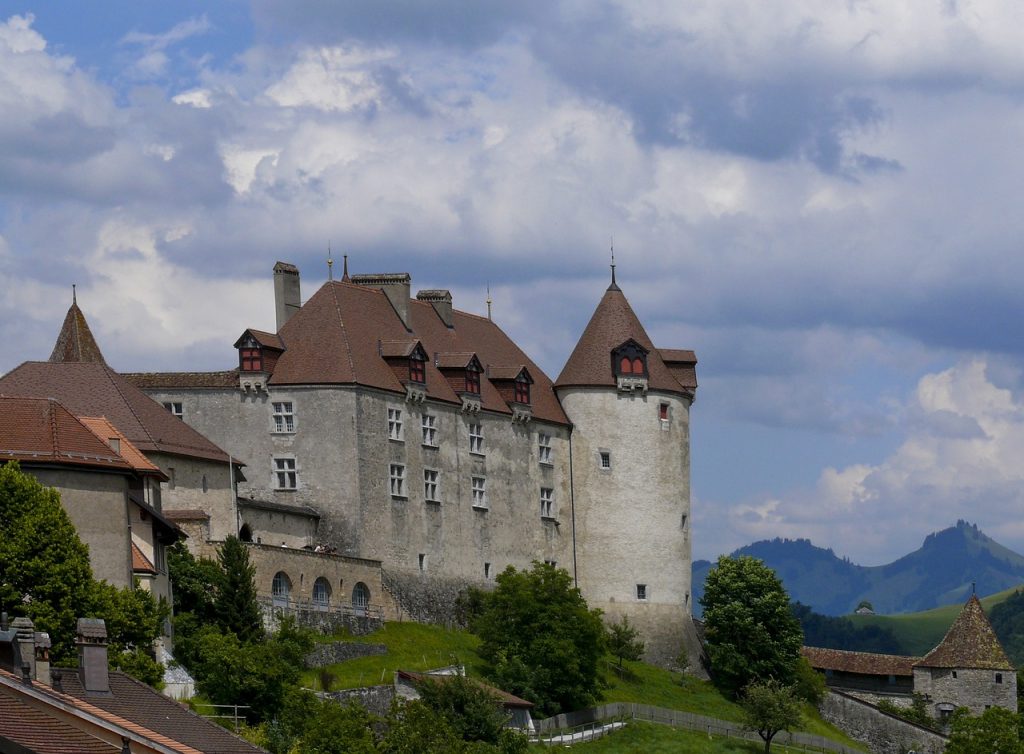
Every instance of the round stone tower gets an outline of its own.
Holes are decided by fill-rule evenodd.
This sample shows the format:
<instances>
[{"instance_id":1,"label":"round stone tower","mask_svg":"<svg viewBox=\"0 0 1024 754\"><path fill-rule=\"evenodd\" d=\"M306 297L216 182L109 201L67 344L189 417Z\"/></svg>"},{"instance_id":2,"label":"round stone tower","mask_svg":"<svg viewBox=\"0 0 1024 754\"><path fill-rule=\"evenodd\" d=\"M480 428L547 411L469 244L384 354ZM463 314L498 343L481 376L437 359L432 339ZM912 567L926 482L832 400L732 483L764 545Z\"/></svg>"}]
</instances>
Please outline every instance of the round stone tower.
<instances>
[{"instance_id":1,"label":"round stone tower","mask_svg":"<svg viewBox=\"0 0 1024 754\"><path fill-rule=\"evenodd\" d=\"M681 661L691 672L702 673L698 643L691 616L691 576L689 414L696 390L695 357L692 351L655 348L616 281L612 267L612 281L555 384L558 397L573 426L571 437L571 486L574 530L573 559L578 586L591 607L601 608L610 622L626 615L643 636L648 660L668 665Z\"/></svg>"}]
</instances>

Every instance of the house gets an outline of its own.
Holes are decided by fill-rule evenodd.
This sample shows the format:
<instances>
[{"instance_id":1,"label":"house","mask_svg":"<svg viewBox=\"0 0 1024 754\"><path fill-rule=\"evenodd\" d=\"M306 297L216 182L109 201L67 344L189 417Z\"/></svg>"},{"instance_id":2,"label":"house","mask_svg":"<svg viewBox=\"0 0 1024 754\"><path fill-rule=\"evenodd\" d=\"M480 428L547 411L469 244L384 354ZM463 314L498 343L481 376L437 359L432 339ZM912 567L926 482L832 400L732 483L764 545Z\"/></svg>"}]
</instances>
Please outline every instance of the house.
<instances>
[{"instance_id":1,"label":"house","mask_svg":"<svg viewBox=\"0 0 1024 754\"><path fill-rule=\"evenodd\" d=\"M554 381L490 318L456 310L449 290L421 290L413 297L408 273L348 275L347 263L342 280L329 280L303 303L298 268L280 261L274 268L276 332L248 327L234 342L234 367L222 371L131 374L127 379L246 464L246 479L239 480L238 531L259 545L314 541L313 549L381 563L381 584L335 583L323 599L382 605L396 615L443 623L458 619L457 597L467 585L488 585L507 565L522 568L540 560L569 569L589 603L613 616L628 615L645 636L649 659L673 664L685 647L690 669L699 669L699 646L690 616L689 413L696 389L694 353L655 347L614 277L558 379ZM298 574L283 567L272 575L272 590L284 603L301 586L303 599L315 596L308 569ZM220 536L211 517L210 538Z\"/></svg>"},{"instance_id":2,"label":"house","mask_svg":"<svg viewBox=\"0 0 1024 754\"><path fill-rule=\"evenodd\" d=\"M531 712L534 704L476 679L468 679L467 682L483 690L493 698L496 704L500 704L509 718L505 726L529 733L535 732ZM401 699L411 700L420 699L419 689L426 683L444 684L449 682L456 676L465 677L464 667L454 667L435 671L419 672L396 670L394 678L396 695Z\"/></svg>"},{"instance_id":3,"label":"house","mask_svg":"<svg viewBox=\"0 0 1024 754\"><path fill-rule=\"evenodd\" d=\"M924 657L908 657L805 647L802 652L813 668L824 673L828 686L849 692L866 700L876 702L880 699L902 697L908 701L912 694L922 694L928 702L930 714L938 719L945 719L957 708L964 707L977 714L994 705L1017 712L1017 686L1016 673L988 620L977 597L972 595L960 612L941 642Z\"/></svg>"}]
</instances>

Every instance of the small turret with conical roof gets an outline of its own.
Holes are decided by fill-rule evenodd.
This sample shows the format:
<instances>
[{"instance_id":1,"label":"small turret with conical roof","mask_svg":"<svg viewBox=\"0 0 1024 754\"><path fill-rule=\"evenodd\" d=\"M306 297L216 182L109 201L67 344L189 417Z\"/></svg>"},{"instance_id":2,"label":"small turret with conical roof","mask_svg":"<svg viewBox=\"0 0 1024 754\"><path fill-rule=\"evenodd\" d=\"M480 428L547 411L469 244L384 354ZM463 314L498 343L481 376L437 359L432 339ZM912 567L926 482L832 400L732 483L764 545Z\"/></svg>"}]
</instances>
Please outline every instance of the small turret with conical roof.
<instances>
[{"instance_id":1,"label":"small turret with conical roof","mask_svg":"<svg viewBox=\"0 0 1024 754\"><path fill-rule=\"evenodd\" d=\"M696 387L695 370L696 359L692 351L656 349L617 281L613 264L612 279L554 386L573 427L571 451L576 540L574 558L578 585L590 605L601 608L612 621L624 615L642 632L649 660L672 665L681 655L688 656L691 671L700 672L699 649L691 618L690 476L689 465L689 413Z\"/></svg>"},{"instance_id":2,"label":"small turret with conical roof","mask_svg":"<svg viewBox=\"0 0 1024 754\"><path fill-rule=\"evenodd\" d=\"M83 313L77 304L77 294L73 285L73 301L68 310L49 360L54 363L82 362L89 363L106 363Z\"/></svg>"}]
</instances>

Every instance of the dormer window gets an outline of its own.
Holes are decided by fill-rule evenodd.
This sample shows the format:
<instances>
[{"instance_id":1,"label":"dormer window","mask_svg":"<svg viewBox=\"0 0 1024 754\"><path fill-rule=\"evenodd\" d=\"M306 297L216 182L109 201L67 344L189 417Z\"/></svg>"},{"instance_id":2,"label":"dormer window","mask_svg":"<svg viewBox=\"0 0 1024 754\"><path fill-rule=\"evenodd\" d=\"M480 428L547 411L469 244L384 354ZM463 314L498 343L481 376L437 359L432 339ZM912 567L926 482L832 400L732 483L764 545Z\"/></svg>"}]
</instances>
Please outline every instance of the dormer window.
<instances>
[{"instance_id":1,"label":"dormer window","mask_svg":"<svg viewBox=\"0 0 1024 754\"><path fill-rule=\"evenodd\" d=\"M411 382L422 384L426 384L426 377L425 356L421 349L413 353L410 358L409 367L409 378Z\"/></svg>"},{"instance_id":2,"label":"dormer window","mask_svg":"<svg viewBox=\"0 0 1024 754\"><path fill-rule=\"evenodd\" d=\"M526 404L530 404L530 383L523 378L519 378L515 383L515 401L519 403Z\"/></svg>"},{"instance_id":3,"label":"dormer window","mask_svg":"<svg viewBox=\"0 0 1024 754\"><path fill-rule=\"evenodd\" d=\"M240 359L240 370L244 372L257 372L262 371L263 367L262 349L258 347L244 347L239 349Z\"/></svg>"},{"instance_id":4,"label":"dormer window","mask_svg":"<svg viewBox=\"0 0 1024 754\"><path fill-rule=\"evenodd\" d=\"M254 389L258 392L264 387L263 382L260 378L253 379L253 373L272 374L279 358L284 350L283 343L277 335L256 330L247 329L233 346L238 349L239 359L240 383L244 390Z\"/></svg>"},{"instance_id":5,"label":"dormer window","mask_svg":"<svg viewBox=\"0 0 1024 754\"><path fill-rule=\"evenodd\" d=\"M480 372L475 364L471 364L467 367L466 376L466 391L475 395L479 395L481 391Z\"/></svg>"},{"instance_id":6,"label":"dormer window","mask_svg":"<svg viewBox=\"0 0 1024 754\"><path fill-rule=\"evenodd\" d=\"M613 355L613 366L616 376L647 378L647 351L635 341L630 339L614 350Z\"/></svg>"}]
</instances>

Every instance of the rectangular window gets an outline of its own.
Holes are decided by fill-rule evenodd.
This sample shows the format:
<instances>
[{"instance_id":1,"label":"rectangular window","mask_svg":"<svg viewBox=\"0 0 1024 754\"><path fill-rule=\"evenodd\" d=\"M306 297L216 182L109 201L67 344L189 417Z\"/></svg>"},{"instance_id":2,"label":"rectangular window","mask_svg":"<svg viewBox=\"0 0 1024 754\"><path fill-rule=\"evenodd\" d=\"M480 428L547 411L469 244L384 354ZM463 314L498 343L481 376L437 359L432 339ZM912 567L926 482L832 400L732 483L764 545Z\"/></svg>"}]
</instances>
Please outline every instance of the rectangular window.
<instances>
[{"instance_id":1,"label":"rectangular window","mask_svg":"<svg viewBox=\"0 0 1024 754\"><path fill-rule=\"evenodd\" d=\"M473 394L480 395L480 373L472 369L468 369L466 375L466 391Z\"/></svg>"},{"instance_id":2,"label":"rectangular window","mask_svg":"<svg viewBox=\"0 0 1024 754\"><path fill-rule=\"evenodd\" d=\"M541 518L553 518L553 488L541 488L540 493L540 498Z\"/></svg>"},{"instance_id":3,"label":"rectangular window","mask_svg":"<svg viewBox=\"0 0 1024 754\"><path fill-rule=\"evenodd\" d=\"M482 455L484 453L483 434L482 424L477 423L469 424L469 445L470 453Z\"/></svg>"},{"instance_id":4,"label":"rectangular window","mask_svg":"<svg viewBox=\"0 0 1024 754\"><path fill-rule=\"evenodd\" d=\"M611 453L608 451L600 451L599 455L600 457L600 468L606 470L611 469Z\"/></svg>"},{"instance_id":5,"label":"rectangular window","mask_svg":"<svg viewBox=\"0 0 1024 754\"><path fill-rule=\"evenodd\" d=\"M487 509L486 488L486 479L483 477L477 477L473 476L471 482L472 502L472 506L476 508Z\"/></svg>"},{"instance_id":6,"label":"rectangular window","mask_svg":"<svg viewBox=\"0 0 1024 754\"><path fill-rule=\"evenodd\" d=\"M552 457L551 436L543 433L538 433L538 445L539 463L548 465L552 464Z\"/></svg>"},{"instance_id":7,"label":"rectangular window","mask_svg":"<svg viewBox=\"0 0 1024 754\"><path fill-rule=\"evenodd\" d=\"M528 382L522 381L517 381L515 384L515 402L526 404L530 404L530 386Z\"/></svg>"},{"instance_id":8,"label":"rectangular window","mask_svg":"<svg viewBox=\"0 0 1024 754\"><path fill-rule=\"evenodd\" d=\"M168 467L168 478L169 476L168 485L168 489L174 490L176 485L176 480L175 471L174 467Z\"/></svg>"},{"instance_id":9,"label":"rectangular window","mask_svg":"<svg viewBox=\"0 0 1024 754\"><path fill-rule=\"evenodd\" d=\"M426 571L426 554L420 553L418 556L418 560L419 570L422 572Z\"/></svg>"},{"instance_id":10,"label":"rectangular window","mask_svg":"<svg viewBox=\"0 0 1024 754\"><path fill-rule=\"evenodd\" d=\"M390 471L389 475L390 487L390 494L395 497L405 497L405 466L400 464L390 464Z\"/></svg>"},{"instance_id":11,"label":"rectangular window","mask_svg":"<svg viewBox=\"0 0 1024 754\"><path fill-rule=\"evenodd\" d=\"M664 422L667 422L669 419L669 404L664 402L659 404L659 419Z\"/></svg>"},{"instance_id":12,"label":"rectangular window","mask_svg":"<svg viewBox=\"0 0 1024 754\"><path fill-rule=\"evenodd\" d=\"M424 469L424 500L434 502L439 501L438 483L439 477L439 472L435 470L430 470Z\"/></svg>"},{"instance_id":13,"label":"rectangular window","mask_svg":"<svg viewBox=\"0 0 1024 754\"><path fill-rule=\"evenodd\" d=\"M646 584L636 584L636 594L637 600L646 601L648 596L647 593L647 588Z\"/></svg>"},{"instance_id":14,"label":"rectangular window","mask_svg":"<svg viewBox=\"0 0 1024 754\"><path fill-rule=\"evenodd\" d=\"M410 369L410 381L420 384L426 384L426 377L425 362L419 359L412 358L409 365Z\"/></svg>"},{"instance_id":15,"label":"rectangular window","mask_svg":"<svg viewBox=\"0 0 1024 754\"><path fill-rule=\"evenodd\" d=\"M262 371L262 356L260 348L242 348L240 351L240 370L244 372L251 371Z\"/></svg>"},{"instance_id":16,"label":"rectangular window","mask_svg":"<svg viewBox=\"0 0 1024 754\"><path fill-rule=\"evenodd\" d=\"M547 565L552 567L553 568L557 568L557 561L550 559L545 559L544 562Z\"/></svg>"},{"instance_id":17,"label":"rectangular window","mask_svg":"<svg viewBox=\"0 0 1024 754\"><path fill-rule=\"evenodd\" d=\"M183 406L181 402L164 402L163 405L171 414L180 419L183 419Z\"/></svg>"},{"instance_id":18,"label":"rectangular window","mask_svg":"<svg viewBox=\"0 0 1024 754\"><path fill-rule=\"evenodd\" d=\"M274 458L274 463L275 485L277 490L292 490L297 489L297 477L296 460L293 458Z\"/></svg>"},{"instance_id":19,"label":"rectangular window","mask_svg":"<svg viewBox=\"0 0 1024 754\"><path fill-rule=\"evenodd\" d=\"M393 408L388 408L388 435L390 440L403 441L403 430L402 413L401 409Z\"/></svg>"},{"instance_id":20,"label":"rectangular window","mask_svg":"<svg viewBox=\"0 0 1024 754\"><path fill-rule=\"evenodd\" d=\"M426 446L433 447L437 447L437 420L435 416L427 414L422 415L422 444Z\"/></svg>"},{"instance_id":21,"label":"rectangular window","mask_svg":"<svg viewBox=\"0 0 1024 754\"><path fill-rule=\"evenodd\" d=\"M295 429L294 411L292 402L272 402L273 413L274 433L292 433Z\"/></svg>"},{"instance_id":22,"label":"rectangular window","mask_svg":"<svg viewBox=\"0 0 1024 754\"><path fill-rule=\"evenodd\" d=\"M490 580L491 578L491 563L485 561L484 566L484 575L485 579Z\"/></svg>"}]
</instances>

